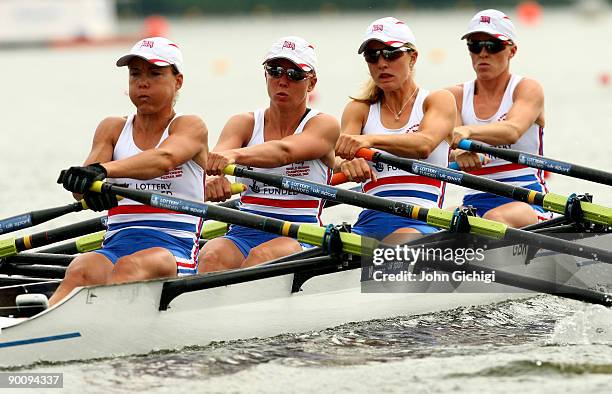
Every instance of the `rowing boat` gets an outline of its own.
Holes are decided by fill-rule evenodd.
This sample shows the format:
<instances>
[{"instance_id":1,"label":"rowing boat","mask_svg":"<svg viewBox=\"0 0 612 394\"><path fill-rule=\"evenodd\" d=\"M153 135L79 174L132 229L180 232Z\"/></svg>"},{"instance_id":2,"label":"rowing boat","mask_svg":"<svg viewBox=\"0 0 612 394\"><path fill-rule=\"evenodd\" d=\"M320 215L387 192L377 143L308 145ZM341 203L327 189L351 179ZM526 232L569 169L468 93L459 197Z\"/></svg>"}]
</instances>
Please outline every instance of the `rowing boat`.
<instances>
[{"instance_id":1,"label":"rowing boat","mask_svg":"<svg viewBox=\"0 0 612 394\"><path fill-rule=\"evenodd\" d=\"M407 282L391 290L386 284L381 285L371 273L376 267L367 263L362 270L362 258L344 253L332 253L320 247L252 268L173 279L143 281L117 285L78 287L60 303L28 319L2 319L0 334L0 367L11 367L41 362L52 362L143 354L160 350L174 350L189 346L202 346L216 342L318 330L351 322L419 314L470 305L486 304L529 295L525 278L566 287L558 292L570 292L578 288L599 288L612 285L612 265L547 251L538 251L535 255L523 245L511 245L487 249L484 269L505 273L508 278L521 277L520 287L512 286L512 280L507 278L492 284L475 281L461 281L420 283ZM43 284L24 284L0 288L0 294L11 288L13 292L28 291L28 286L54 286L54 281ZM592 237L579 242L594 244L609 243L612 233ZM435 267L436 262L431 261L425 267ZM413 265L413 270L419 270L419 265Z\"/></svg>"},{"instance_id":2,"label":"rowing boat","mask_svg":"<svg viewBox=\"0 0 612 394\"><path fill-rule=\"evenodd\" d=\"M0 317L0 368L38 363L121 356L206 345L215 342L311 331L351 322L427 313L467 305L485 304L541 293L555 294L592 303L611 306L612 270L611 234L612 210L572 197L555 197L558 204L553 207L565 216L523 229L512 229L503 224L469 215L465 210L449 211L421 207L293 178L261 174L236 166L228 166L225 173L253 178L268 184L325 199L412 218L446 230L396 246L425 253L410 261L402 261L398 254L381 263L375 259L394 249L375 240L349 233L346 229L299 224L237 211L226 207L201 203L95 181L90 191L109 191L147 205L287 236L316 247L297 254L250 268L179 278L144 281L113 285L78 287L59 303L29 318ZM0 257L17 259L26 256L23 251L69 238L84 229L78 225L0 242ZM57 287L58 280L37 281L0 276L0 282L9 284L0 288L0 309L5 315L16 312L15 296L21 293L40 292L50 294ZM100 236L93 234L72 244L62 245L41 251L49 253L80 253L99 246ZM466 262L436 254L443 247L452 251L480 250L482 258ZM38 251L32 261L63 261L70 256L51 257ZM4 272L22 273L22 266L4 263ZM99 218L85 226L91 232L98 231L102 225ZM21 224L18 216L5 220L11 230ZM28 217L41 221L41 212L31 212ZM490 182L487 187L502 190L500 186ZM381 155L375 160L387 160Z\"/></svg>"}]
</instances>

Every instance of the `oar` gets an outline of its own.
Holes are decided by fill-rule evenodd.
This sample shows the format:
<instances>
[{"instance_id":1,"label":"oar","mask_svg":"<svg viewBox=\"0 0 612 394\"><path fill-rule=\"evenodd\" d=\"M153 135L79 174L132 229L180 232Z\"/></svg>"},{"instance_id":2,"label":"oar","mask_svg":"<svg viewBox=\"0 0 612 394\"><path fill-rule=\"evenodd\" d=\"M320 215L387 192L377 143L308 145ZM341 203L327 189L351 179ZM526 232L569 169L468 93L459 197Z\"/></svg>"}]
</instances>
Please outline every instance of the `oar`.
<instances>
[{"instance_id":1,"label":"oar","mask_svg":"<svg viewBox=\"0 0 612 394\"><path fill-rule=\"evenodd\" d=\"M225 174L250 178L280 188L329 200L336 200L348 204L414 219L442 229L457 229L453 224L456 219L453 212L437 208L427 208L352 191L286 176L260 173L240 166L230 165L224 169ZM509 227L505 224L473 216L468 216L467 220L469 224L469 233L497 239L508 239L513 242L534 245L544 249L572 255L579 256L594 260L612 263L612 252L602 249L573 243L568 241Z\"/></svg>"},{"instance_id":2,"label":"oar","mask_svg":"<svg viewBox=\"0 0 612 394\"><path fill-rule=\"evenodd\" d=\"M584 201L571 200L567 197L553 193L543 193L521 187L514 186L493 180L472 175L462 172L407 158L401 158L384 153L363 148L358 150L355 156L363 158L369 161L389 164L408 172L461 186L495 194L542 207L546 210L562 214L571 213L573 204L579 203L582 214L582 218L586 221L607 226L612 226L612 208Z\"/></svg>"},{"instance_id":3,"label":"oar","mask_svg":"<svg viewBox=\"0 0 612 394\"><path fill-rule=\"evenodd\" d=\"M79 236L81 236L75 240L64 244L51 247L40 251L42 253L65 254L70 254L83 253L99 249L103 240L106 227L106 217L101 217L95 220L102 220L103 228L96 224L93 228L88 225L89 221L77 223L64 228L70 229L71 236L64 236L53 239L53 233L47 238L49 242L42 243L39 234L26 237L0 241L0 258L12 255L24 250L45 246ZM221 231L220 226L208 225L202 230L202 236L206 238L213 237ZM237 194L246 190L246 185L239 183L232 183L231 188L232 194ZM239 204L239 199L231 199L218 205L234 208ZM36 238L33 245L29 238ZM63 232L62 228L56 231ZM40 234L47 234L47 232Z\"/></svg>"},{"instance_id":4,"label":"oar","mask_svg":"<svg viewBox=\"0 0 612 394\"><path fill-rule=\"evenodd\" d=\"M76 237L82 234L87 234L106 229L106 216L87 220L74 224L22 237L0 240L0 258L14 255L22 251L44 246Z\"/></svg>"},{"instance_id":5,"label":"oar","mask_svg":"<svg viewBox=\"0 0 612 394\"><path fill-rule=\"evenodd\" d=\"M238 225L293 238L305 243L320 247L329 235L326 228L308 224L298 224L218 206L145 191L135 190L100 181L95 181L90 190L100 192L105 189L127 198L158 208L166 209L207 219L215 220ZM376 243L373 239L363 244L362 238L355 234L341 232L340 236L343 243L343 252L354 254L363 254L365 250L371 252Z\"/></svg>"},{"instance_id":6,"label":"oar","mask_svg":"<svg viewBox=\"0 0 612 394\"><path fill-rule=\"evenodd\" d=\"M72 212L78 212L88 208L84 200L82 200L67 205L34 211L0 220L0 235L5 234L23 229L37 225Z\"/></svg>"},{"instance_id":7,"label":"oar","mask_svg":"<svg viewBox=\"0 0 612 394\"><path fill-rule=\"evenodd\" d=\"M515 163L560 174L604 184L612 186L612 173L607 172L545 157L519 151L504 148L500 148L486 145L480 142L464 139L457 145L460 149L487 154Z\"/></svg>"}]
</instances>

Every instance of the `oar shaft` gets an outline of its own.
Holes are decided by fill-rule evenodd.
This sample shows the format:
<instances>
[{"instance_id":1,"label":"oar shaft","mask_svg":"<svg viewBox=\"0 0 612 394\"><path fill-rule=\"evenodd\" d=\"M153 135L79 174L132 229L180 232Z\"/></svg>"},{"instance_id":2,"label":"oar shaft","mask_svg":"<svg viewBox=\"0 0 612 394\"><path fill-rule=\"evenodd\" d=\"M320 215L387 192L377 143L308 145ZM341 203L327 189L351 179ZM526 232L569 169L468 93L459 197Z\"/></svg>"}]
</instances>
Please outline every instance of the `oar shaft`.
<instances>
[{"instance_id":1,"label":"oar shaft","mask_svg":"<svg viewBox=\"0 0 612 394\"><path fill-rule=\"evenodd\" d=\"M6 219L0 220L0 235L5 234L23 229L37 225L69 213L80 211L84 209L83 203L80 201L63 206L34 211L19 215L14 216Z\"/></svg>"},{"instance_id":2,"label":"oar shaft","mask_svg":"<svg viewBox=\"0 0 612 394\"><path fill-rule=\"evenodd\" d=\"M106 217L100 217L81 222L76 224L66 226L18 238L0 240L0 257L5 257L13 255L19 252L47 245L80 236L84 233L90 233L106 229Z\"/></svg>"},{"instance_id":3,"label":"oar shaft","mask_svg":"<svg viewBox=\"0 0 612 394\"><path fill-rule=\"evenodd\" d=\"M174 211L213 220L221 221L293 238L316 246L322 246L326 237L326 229L318 226L305 224L297 224L281 220L253 214L232 209L155 193L130 189L98 181L92 185L91 191L109 190L119 195L150 206ZM371 253L373 240L350 233L340 233L344 253L359 254Z\"/></svg>"},{"instance_id":4,"label":"oar shaft","mask_svg":"<svg viewBox=\"0 0 612 394\"><path fill-rule=\"evenodd\" d=\"M397 167L413 174L435 179L453 184L478 190L510 198L514 200L539 206L552 212L564 214L568 201L567 197L551 193L546 194L525 188L511 185L485 178L411 159L392 156L388 154L367 149L360 149L356 155L370 161L383 163ZM586 202L580 202L584 220L595 224L612 225L612 208Z\"/></svg>"},{"instance_id":5,"label":"oar shaft","mask_svg":"<svg viewBox=\"0 0 612 394\"><path fill-rule=\"evenodd\" d=\"M542 206L544 198L544 194L536 191L495 181L490 179L479 177L451 169L438 166L421 161L393 156L381 152L377 152L367 149L361 149L357 152L356 157L360 157L375 163L378 162L394 166L413 174L435 179L457 185L507 197L515 200L531 204Z\"/></svg>"},{"instance_id":6,"label":"oar shaft","mask_svg":"<svg viewBox=\"0 0 612 394\"><path fill-rule=\"evenodd\" d=\"M256 172L240 166L231 165L225 168L225 174L240 176L260 181L267 184L300 193L324 199L333 199L348 204L376 210L425 222L439 228L450 229L453 218L453 212L436 208L425 208L401 202L347 190L291 177ZM508 228L505 224L477 217L471 216L468 220L470 227L470 233L499 239L508 238L519 243L534 244L559 253L567 253L599 261L612 262L612 252L597 248L579 245L567 241L554 238L521 230Z\"/></svg>"},{"instance_id":7,"label":"oar shaft","mask_svg":"<svg viewBox=\"0 0 612 394\"><path fill-rule=\"evenodd\" d=\"M612 186L612 173L607 172L562 161L551 159L541 156L523 152L508 149L489 146L472 140L462 140L458 146L461 149L488 154L515 163L560 174L604 184Z\"/></svg>"}]
</instances>

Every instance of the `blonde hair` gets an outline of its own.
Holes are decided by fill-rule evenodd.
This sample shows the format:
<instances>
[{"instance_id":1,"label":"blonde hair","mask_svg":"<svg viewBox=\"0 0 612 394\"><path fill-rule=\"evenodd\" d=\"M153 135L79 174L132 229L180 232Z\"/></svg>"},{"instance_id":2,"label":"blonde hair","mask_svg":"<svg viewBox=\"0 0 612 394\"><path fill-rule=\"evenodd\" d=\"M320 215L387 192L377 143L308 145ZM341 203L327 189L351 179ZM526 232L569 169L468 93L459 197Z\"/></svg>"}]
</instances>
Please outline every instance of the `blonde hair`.
<instances>
[{"instance_id":1,"label":"blonde hair","mask_svg":"<svg viewBox=\"0 0 612 394\"><path fill-rule=\"evenodd\" d=\"M354 96L348 96L351 100L367 104L373 104L377 102L382 100L383 94L384 94L381 88L378 87L373 79L369 77L359 94ZM402 46L410 49L409 52L416 51L416 48L413 44L407 43Z\"/></svg>"}]
</instances>

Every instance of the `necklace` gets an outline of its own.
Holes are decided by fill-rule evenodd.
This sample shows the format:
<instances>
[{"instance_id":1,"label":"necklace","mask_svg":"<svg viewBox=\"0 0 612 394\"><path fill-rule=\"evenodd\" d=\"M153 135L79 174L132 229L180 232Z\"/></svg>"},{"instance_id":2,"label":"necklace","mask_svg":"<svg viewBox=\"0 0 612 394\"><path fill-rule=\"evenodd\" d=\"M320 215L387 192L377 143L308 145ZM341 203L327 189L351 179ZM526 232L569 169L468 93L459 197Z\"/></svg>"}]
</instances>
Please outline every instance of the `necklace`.
<instances>
[{"instance_id":1,"label":"necklace","mask_svg":"<svg viewBox=\"0 0 612 394\"><path fill-rule=\"evenodd\" d=\"M410 101L415 95L418 90L418 86L417 88L416 86L413 92L403 105L399 112L395 113L389 106L386 101L386 99L384 103L390 112L394 115L394 119L397 121L399 120L401 115L406 107Z\"/></svg>"}]
</instances>

